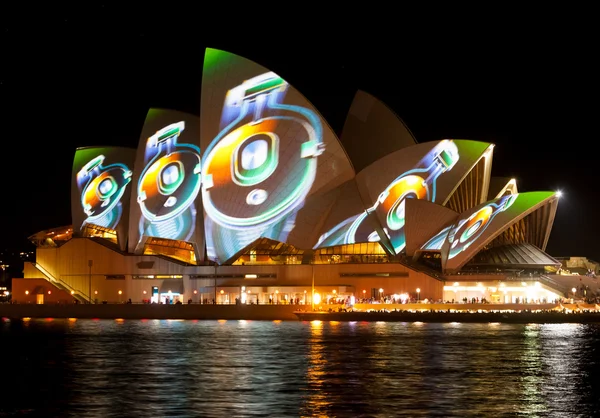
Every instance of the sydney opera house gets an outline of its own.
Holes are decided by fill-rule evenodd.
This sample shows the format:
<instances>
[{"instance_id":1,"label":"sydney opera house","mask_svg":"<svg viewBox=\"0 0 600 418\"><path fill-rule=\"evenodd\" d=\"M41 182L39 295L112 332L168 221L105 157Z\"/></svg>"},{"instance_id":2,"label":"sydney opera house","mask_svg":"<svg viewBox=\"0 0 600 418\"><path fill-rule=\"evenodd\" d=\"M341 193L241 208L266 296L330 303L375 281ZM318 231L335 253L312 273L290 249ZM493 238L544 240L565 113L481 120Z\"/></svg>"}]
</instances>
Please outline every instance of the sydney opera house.
<instances>
[{"instance_id":1,"label":"sydney opera house","mask_svg":"<svg viewBox=\"0 0 600 418\"><path fill-rule=\"evenodd\" d=\"M118 147L86 147L75 150L71 183L72 225L40 232L29 238L37 245L36 261L25 265L24 276L12 290L16 300L41 303L66 299L84 302L154 302L235 303L309 303L334 299L360 299L481 300L500 303L562 298L568 290L550 276L561 264L545 252L559 199L554 191L518 192L515 180L491 177L494 144L469 140L446 139L418 144L403 122L378 99L360 90L354 97L339 139L314 106L282 77L249 60L221 50L206 49L203 69L200 116L166 109L149 109L136 150Z\"/></svg>"}]
</instances>

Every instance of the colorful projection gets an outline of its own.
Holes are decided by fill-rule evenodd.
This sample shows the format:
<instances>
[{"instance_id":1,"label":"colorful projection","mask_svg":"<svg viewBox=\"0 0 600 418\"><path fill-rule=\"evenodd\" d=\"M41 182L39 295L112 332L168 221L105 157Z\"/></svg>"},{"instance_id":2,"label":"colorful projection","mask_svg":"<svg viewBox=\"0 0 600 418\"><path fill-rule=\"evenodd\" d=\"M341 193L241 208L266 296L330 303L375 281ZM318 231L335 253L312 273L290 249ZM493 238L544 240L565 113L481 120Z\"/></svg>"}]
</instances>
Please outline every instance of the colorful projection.
<instances>
[{"instance_id":1,"label":"colorful projection","mask_svg":"<svg viewBox=\"0 0 600 418\"><path fill-rule=\"evenodd\" d=\"M497 215L511 207L518 195L507 195L494 202L491 202L482 207L466 219L460 220L455 227L450 230L447 237L450 248L448 254L448 259L451 259L467 249L473 243L483 234L492 221Z\"/></svg>"},{"instance_id":2,"label":"colorful projection","mask_svg":"<svg viewBox=\"0 0 600 418\"><path fill-rule=\"evenodd\" d=\"M433 237L426 242L421 248L423 250L433 251L437 251L441 250L445 240L446 240L448 233L452 227L452 225L444 228Z\"/></svg>"},{"instance_id":3,"label":"colorful projection","mask_svg":"<svg viewBox=\"0 0 600 418\"><path fill-rule=\"evenodd\" d=\"M191 242L203 242L197 227L197 199L199 195L201 178L201 160L198 136L198 118L181 112L152 109L148 114L144 125L136 162L136 172L134 177L135 203L132 202L132 225L130 233L138 238L132 245L137 246L141 237L154 237Z\"/></svg>"},{"instance_id":4,"label":"colorful projection","mask_svg":"<svg viewBox=\"0 0 600 418\"><path fill-rule=\"evenodd\" d=\"M73 167L73 176L74 184L72 190L72 199L73 205L72 209L73 227L75 233L82 230L88 225L93 225L116 231L126 211L123 201L128 202L129 195L125 195L131 180L132 172L130 168L133 162L133 150L121 148L110 148L83 148L76 151Z\"/></svg>"},{"instance_id":5,"label":"colorful projection","mask_svg":"<svg viewBox=\"0 0 600 418\"><path fill-rule=\"evenodd\" d=\"M362 242L375 242L380 240L380 236L375 230L374 226L367 221L368 213L364 212L348 218L338 224L325 233L321 235L314 248L321 248L339 245L352 244Z\"/></svg>"},{"instance_id":6,"label":"colorful projection","mask_svg":"<svg viewBox=\"0 0 600 418\"><path fill-rule=\"evenodd\" d=\"M353 170L335 136L309 102L278 75L244 58L220 50L206 49L203 79L201 141L205 150L203 157L202 189L208 257L223 262L260 237L286 242L290 233L296 226L296 214L303 206L308 195L319 191L323 193L353 176ZM214 109L220 109L220 114L213 114Z\"/></svg>"},{"instance_id":7,"label":"colorful projection","mask_svg":"<svg viewBox=\"0 0 600 418\"><path fill-rule=\"evenodd\" d=\"M525 216L554 194L550 192L530 192L517 194L507 195L478 207L461 216L455 225L449 230L441 251L447 254L445 268L450 269L459 268L478 251L480 246L485 244L489 237L499 232L499 228L512 224L515 219Z\"/></svg>"},{"instance_id":8,"label":"colorful projection","mask_svg":"<svg viewBox=\"0 0 600 418\"><path fill-rule=\"evenodd\" d=\"M366 218L367 214L364 209L364 205L361 200L355 180L352 180L339 187L339 195L327 217L322 228L317 243L312 245L314 249L362 242L356 237L367 237L365 241L379 241L380 237L376 232L376 223L370 222Z\"/></svg>"},{"instance_id":9,"label":"colorful projection","mask_svg":"<svg viewBox=\"0 0 600 418\"><path fill-rule=\"evenodd\" d=\"M452 169L459 159L458 147L451 141L445 140L438 143L417 165L414 169L405 172L397 177L393 182L388 185L368 212L375 212L384 226L384 230L389 237L396 254L400 253L406 246L404 231L405 219L405 207L404 202L406 198L425 199L432 202L436 202L436 184L440 175Z\"/></svg>"},{"instance_id":10,"label":"colorful projection","mask_svg":"<svg viewBox=\"0 0 600 418\"><path fill-rule=\"evenodd\" d=\"M344 220L322 236L316 247L330 246L333 242L347 244L372 241L380 241L383 233L385 240L389 239L394 252L399 254L405 247L404 220L404 200L407 198L426 199L435 203L437 196L437 183L440 176L449 171L455 166L460 158L458 148L452 140L444 140L435 144L419 161L411 168L398 175L380 192L373 205L364 211ZM361 173L364 176L377 176L376 167L371 166ZM408 152L403 160L404 163L415 160ZM371 214L377 217L379 222L374 222L371 218ZM378 232L374 226L379 224L383 226ZM368 192L377 190L367 186ZM396 155L400 158L404 157L399 151Z\"/></svg>"}]
</instances>

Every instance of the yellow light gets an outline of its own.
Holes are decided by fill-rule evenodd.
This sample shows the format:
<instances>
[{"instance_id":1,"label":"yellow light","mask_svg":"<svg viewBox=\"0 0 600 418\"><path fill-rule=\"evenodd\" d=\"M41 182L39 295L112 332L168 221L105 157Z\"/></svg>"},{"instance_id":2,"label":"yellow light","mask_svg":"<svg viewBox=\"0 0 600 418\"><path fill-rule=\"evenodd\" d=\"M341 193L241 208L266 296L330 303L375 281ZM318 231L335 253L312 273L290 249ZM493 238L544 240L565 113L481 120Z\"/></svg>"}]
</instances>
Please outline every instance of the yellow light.
<instances>
[{"instance_id":1,"label":"yellow light","mask_svg":"<svg viewBox=\"0 0 600 418\"><path fill-rule=\"evenodd\" d=\"M321 297L319 293L315 293L314 296L314 303L316 304L320 304L321 300Z\"/></svg>"}]
</instances>

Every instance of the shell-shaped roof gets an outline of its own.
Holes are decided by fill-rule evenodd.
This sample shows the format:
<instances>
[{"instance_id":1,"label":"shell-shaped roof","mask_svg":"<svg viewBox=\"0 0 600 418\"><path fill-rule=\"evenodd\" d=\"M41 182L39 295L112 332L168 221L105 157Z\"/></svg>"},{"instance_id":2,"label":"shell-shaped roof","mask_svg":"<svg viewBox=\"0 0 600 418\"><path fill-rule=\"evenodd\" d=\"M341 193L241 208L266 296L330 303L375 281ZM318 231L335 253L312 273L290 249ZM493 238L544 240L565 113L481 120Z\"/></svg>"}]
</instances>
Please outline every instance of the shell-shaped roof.
<instances>
[{"instance_id":1,"label":"shell-shaped roof","mask_svg":"<svg viewBox=\"0 0 600 418\"><path fill-rule=\"evenodd\" d=\"M346 118L340 138L343 145L357 172L383 157L400 149L415 145L417 141L402 119L397 115L383 102L365 91L359 90L355 94Z\"/></svg>"},{"instance_id":2,"label":"shell-shaped roof","mask_svg":"<svg viewBox=\"0 0 600 418\"><path fill-rule=\"evenodd\" d=\"M293 228L314 228L314 225L299 225L296 221L298 212L309 197L324 194L354 177L354 169L335 133L313 105L281 76L250 60L225 51L208 48L205 54L202 82L200 142L204 151L202 162L202 189L208 257L219 261L228 260L242 248L261 237L286 243Z\"/></svg>"},{"instance_id":3,"label":"shell-shaped roof","mask_svg":"<svg viewBox=\"0 0 600 418\"><path fill-rule=\"evenodd\" d=\"M197 261L202 260L204 251L204 231L202 219L202 205L200 193L201 153L198 141L199 133L199 116L177 111L164 109L150 109L146 117L140 137L133 171L130 210L128 250L133 253L141 254L144 250L144 244L149 237L188 242L194 244Z\"/></svg>"},{"instance_id":4,"label":"shell-shaped roof","mask_svg":"<svg viewBox=\"0 0 600 418\"><path fill-rule=\"evenodd\" d=\"M126 249L129 212L129 204L131 192L131 179L135 156L135 149L119 147L86 147L77 149L74 158L72 170L71 197L71 211L74 236L89 236L104 235L105 230L114 235L113 242L118 245L122 251Z\"/></svg>"},{"instance_id":5,"label":"shell-shaped roof","mask_svg":"<svg viewBox=\"0 0 600 418\"><path fill-rule=\"evenodd\" d=\"M441 248L442 258L442 265L445 271L454 271L458 270L490 242L504 231L525 217L543 206L554 202L558 199L554 192L528 192L524 193L506 195L478 206L462 214L449 230ZM534 235L533 227L529 227L530 231L520 231L522 235ZM554 219L551 215L548 220ZM526 236L522 240L527 241Z\"/></svg>"}]
</instances>

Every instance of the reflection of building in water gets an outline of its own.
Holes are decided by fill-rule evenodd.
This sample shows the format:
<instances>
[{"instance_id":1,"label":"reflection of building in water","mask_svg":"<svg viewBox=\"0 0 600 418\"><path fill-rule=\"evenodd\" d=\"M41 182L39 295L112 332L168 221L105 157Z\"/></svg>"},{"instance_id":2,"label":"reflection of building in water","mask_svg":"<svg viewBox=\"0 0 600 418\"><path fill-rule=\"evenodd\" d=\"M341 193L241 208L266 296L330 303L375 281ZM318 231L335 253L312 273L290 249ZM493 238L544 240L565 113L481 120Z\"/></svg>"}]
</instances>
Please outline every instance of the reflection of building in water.
<instances>
[{"instance_id":1,"label":"reflection of building in water","mask_svg":"<svg viewBox=\"0 0 600 418\"><path fill-rule=\"evenodd\" d=\"M173 300L214 303L309 304L331 301L349 303L361 299L376 301L396 299L401 295L417 300L482 299L500 303L595 294L597 287L587 275L584 290L568 281L572 276L556 275L562 263L545 253L558 203L558 195L552 192L518 192L515 180L491 182L492 144L466 140L444 140L413 145L403 123L378 101L378 106L364 106L376 99L358 94L349 119L353 131L339 140L316 109L283 78L248 60L220 51L217 58L213 51L203 77L202 132L182 139L191 129L193 116L179 118L179 113L150 111L133 174L130 214L123 207L118 227L101 221L85 223L83 235L69 226L38 232L29 238L37 247L35 261L25 263L24 279L12 281L18 300L35 302L35 289L27 279L37 279L82 301ZM83 203L88 216L99 216L115 206L131 175L122 167L103 166L104 160L96 159L74 173L71 184L81 184L86 199L76 196L78 211ZM365 149L363 162L357 147L374 147L396 131L404 140L397 146L387 142L388 153L382 156ZM394 120L386 129L368 124L383 120ZM576 264L597 272L598 266L589 261ZM572 258L566 268L575 269ZM168 123L156 118L169 116ZM354 152L345 153L344 144ZM352 167L362 167L356 174Z\"/></svg>"}]
</instances>

